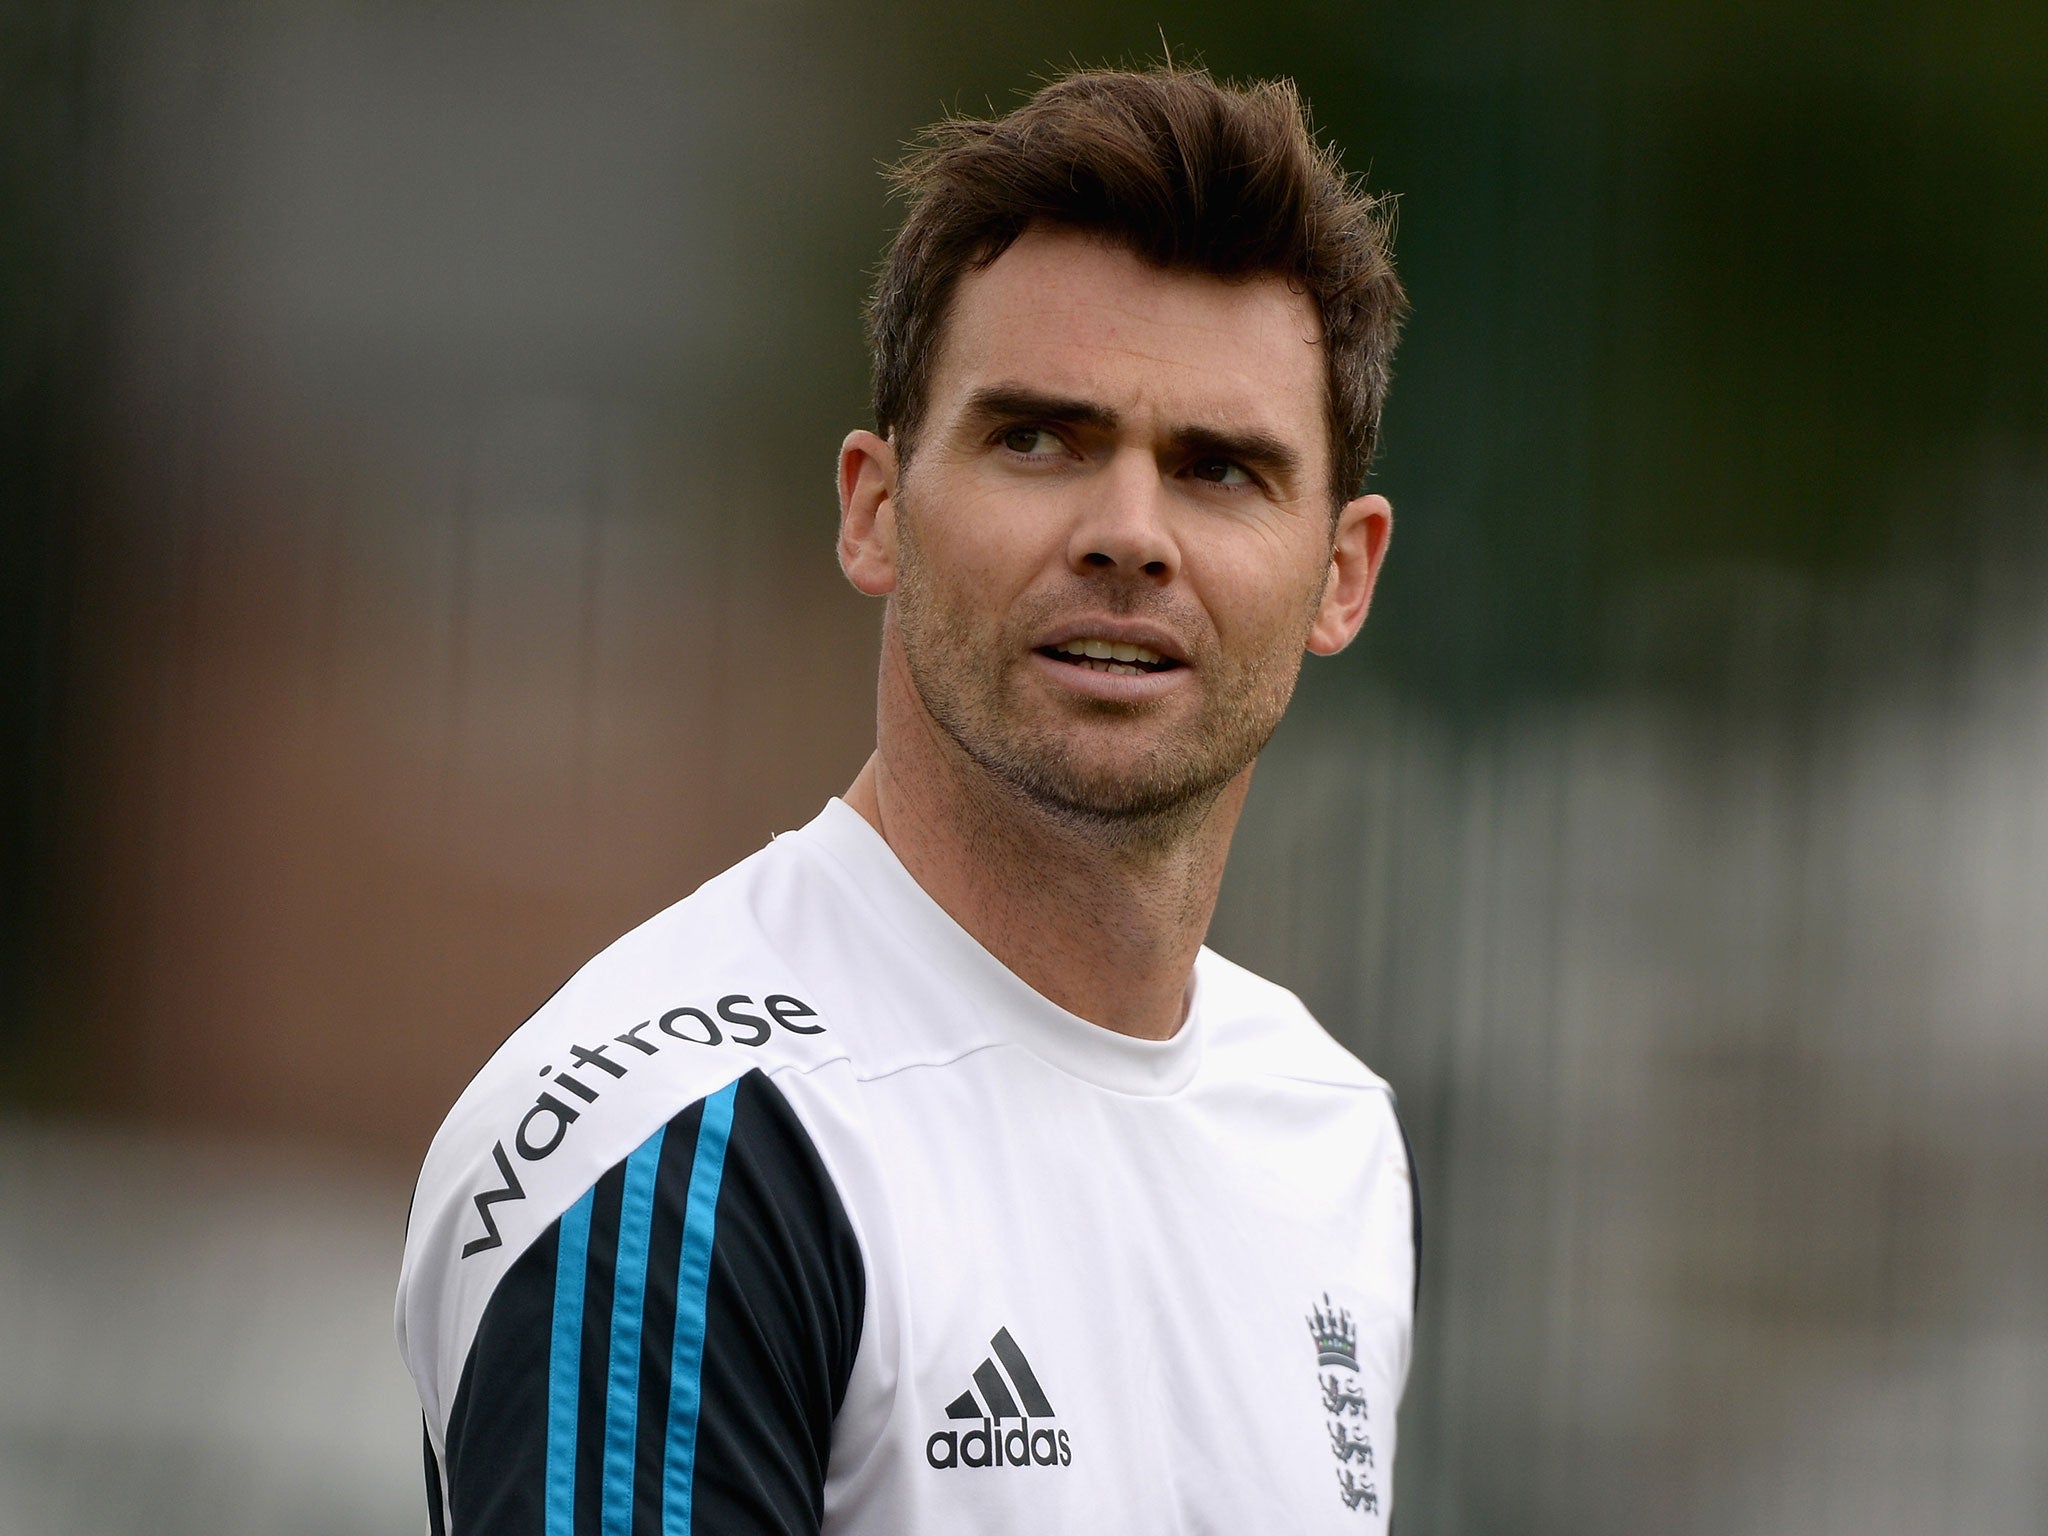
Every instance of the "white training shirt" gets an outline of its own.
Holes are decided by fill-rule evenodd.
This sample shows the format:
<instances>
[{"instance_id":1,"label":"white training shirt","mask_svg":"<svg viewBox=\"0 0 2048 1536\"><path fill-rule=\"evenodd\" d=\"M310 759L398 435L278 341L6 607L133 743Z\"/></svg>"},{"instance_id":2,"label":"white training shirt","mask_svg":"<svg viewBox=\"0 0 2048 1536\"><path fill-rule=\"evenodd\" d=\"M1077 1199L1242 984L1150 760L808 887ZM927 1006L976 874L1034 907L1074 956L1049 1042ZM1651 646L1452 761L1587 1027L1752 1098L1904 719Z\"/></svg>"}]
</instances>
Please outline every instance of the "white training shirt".
<instances>
[{"instance_id":1,"label":"white training shirt","mask_svg":"<svg viewBox=\"0 0 2048 1536\"><path fill-rule=\"evenodd\" d=\"M818 1532L857 1536L935 1533L1375 1532L1390 1516L1396 1413L1409 1363L1419 1227L1409 1159L1387 1086L1328 1036L1292 995L1203 949L1184 1027L1163 1043L1129 1038L1065 1013L1012 974L930 899L864 818L838 802L621 939L584 967L498 1050L457 1102L426 1156L411 1214L397 1306L398 1341L425 1408L431 1529L465 1533Z\"/></svg>"}]
</instances>

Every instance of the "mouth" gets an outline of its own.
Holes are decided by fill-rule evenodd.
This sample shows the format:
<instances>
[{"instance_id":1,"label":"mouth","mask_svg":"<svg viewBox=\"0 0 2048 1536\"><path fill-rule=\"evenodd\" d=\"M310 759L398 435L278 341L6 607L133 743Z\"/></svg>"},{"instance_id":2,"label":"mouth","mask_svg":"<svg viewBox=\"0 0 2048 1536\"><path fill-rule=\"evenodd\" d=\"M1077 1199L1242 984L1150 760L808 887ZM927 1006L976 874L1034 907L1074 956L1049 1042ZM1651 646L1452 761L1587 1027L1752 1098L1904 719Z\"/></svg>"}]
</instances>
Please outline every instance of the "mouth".
<instances>
[{"instance_id":1,"label":"mouth","mask_svg":"<svg viewBox=\"0 0 2048 1536\"><path fill-rule=\"evenodd\" d=\"M1133 676L1162 673L1180 668L1183 664L1145 646L1091 637L1078 637L1038 648L1038 654L1060 663L1107 674Z\"/></svg>"}]
</instances>

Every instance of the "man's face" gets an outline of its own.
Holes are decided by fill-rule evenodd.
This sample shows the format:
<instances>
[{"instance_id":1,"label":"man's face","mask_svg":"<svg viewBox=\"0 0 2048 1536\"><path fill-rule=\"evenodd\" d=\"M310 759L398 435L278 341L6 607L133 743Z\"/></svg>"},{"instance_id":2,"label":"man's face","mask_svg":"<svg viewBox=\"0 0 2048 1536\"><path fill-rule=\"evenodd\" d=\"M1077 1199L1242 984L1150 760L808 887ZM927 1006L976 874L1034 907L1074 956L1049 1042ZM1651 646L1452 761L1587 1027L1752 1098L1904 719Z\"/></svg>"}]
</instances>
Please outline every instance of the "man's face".
<instances>
[{"instance_id":1,"label":"man's face","mask_svg":"<svg viewBox=\"0 0 2048 1536\"><path fill-rule=\"evenodd\" d=\"M1367 593L1388 521L1379 497L1351 503L1332 529L1323 357L1314 305L1275 276L1239 281L1157 270L1120 247L1072 232L1033 230L957 289L914 453L892 490L894 578L891 634L925 714L983 771L1046 809L1099 822L1138 821L1201 806L1250 765L1285 711L1305 648L1338 650L1364 615L1334 614L1326 595L1338 546L1368 553Z\"/></svg>"}]
</instances>

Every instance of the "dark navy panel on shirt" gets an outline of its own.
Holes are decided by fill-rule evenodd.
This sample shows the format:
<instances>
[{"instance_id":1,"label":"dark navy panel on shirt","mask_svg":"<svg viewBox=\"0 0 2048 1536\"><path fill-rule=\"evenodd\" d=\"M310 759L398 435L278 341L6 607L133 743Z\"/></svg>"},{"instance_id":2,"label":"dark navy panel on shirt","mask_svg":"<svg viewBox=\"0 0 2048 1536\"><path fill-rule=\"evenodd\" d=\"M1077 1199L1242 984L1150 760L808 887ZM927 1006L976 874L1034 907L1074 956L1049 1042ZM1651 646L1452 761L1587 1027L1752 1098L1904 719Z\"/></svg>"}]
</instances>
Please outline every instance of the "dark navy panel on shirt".
<instances>
[{"instance_id":1,"label":"dark navy panel on shirt","mask_svg":"<svg viewBox=\"0 0 2048 1536\"><path fill-rule=\"evenodd\" d=\"M422 1429L424 1468L428 1506L428 1536L446 1536L445 1499L439 1464L433 1449L430 1432L423 1420Z\"/></svg>"},{"instance_id":2,"label":"dark navy panel on shirt","mask_svg":"<svg viewBox=\"0 0 2048 1536\"><path fill-rule=\"evenodd\" d=\"M445 1461L451 1536L518 1531L548 1536L819 1531L832 1422L843 1399L859 1342L866 1287L859 1247L839 1196L802 1125L772 1082L757 1070L681 1112L599 1180L512 1264L484 1311L449 1419Z\"/></svg>"},{"instance_id":3,"label":"dark navy panel on shirt","mask_svg":"<svg viewBox=\"0 0 2048 1536\"><path fill-rule=\"evenodd\" d=\"M1411 1248L1412 1254L1411 1317L1418 1311L1422 1273L1423 1245L1423 1210L1419 1178L1412 1143L1396 1109L1395 1123L1401 1139L1407 1170L1411 1201Z\"/></svg>"}]
</instances>

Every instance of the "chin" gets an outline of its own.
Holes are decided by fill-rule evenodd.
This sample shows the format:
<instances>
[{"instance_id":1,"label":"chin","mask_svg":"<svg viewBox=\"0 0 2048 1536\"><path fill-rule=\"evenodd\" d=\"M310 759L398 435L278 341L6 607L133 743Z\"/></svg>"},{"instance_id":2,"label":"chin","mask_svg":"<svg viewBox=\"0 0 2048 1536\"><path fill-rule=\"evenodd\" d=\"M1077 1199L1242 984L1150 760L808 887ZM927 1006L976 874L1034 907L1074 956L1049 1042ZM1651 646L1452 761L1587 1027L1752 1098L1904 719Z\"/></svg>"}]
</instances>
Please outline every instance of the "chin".
<instances>
[{"instance_id":1,"label":"chin","mask_svg":"<svg viewBox=\"0 0 2048 1536\"><path fill-rule=\"evenodd\" d=\"M1135 834L1176 830L1205 816L1224 788L1242 772L1251 759L1239 755L1161 762L1157 751L1134 757L1127 751L1106 762L1084 762L1069 744L1037 744L1039 751L1012 744L1007 750L991 750L963 742L969 754L989 776L1046 816L1120 839Z\"/></svg>"},{"instance_id":2,"label":"chin","mask_svg":"<svg viewBox=\"0 0 2048 1536\"><path fill-rule=\"evenodd\" d=\"M930 647L906 647L907 671L926 715L982 773L993 788L1047 819L1126 846L1169 841L1204 819L1224 789L1253 763L1286 708L1288 687L1240 690L1231 709L1196 709L1191 718L1162 718L1156 711L1049 704L1030 689L988 672L920 666Z\"/></svg>"}]
</instances>

